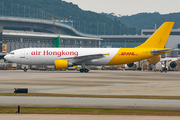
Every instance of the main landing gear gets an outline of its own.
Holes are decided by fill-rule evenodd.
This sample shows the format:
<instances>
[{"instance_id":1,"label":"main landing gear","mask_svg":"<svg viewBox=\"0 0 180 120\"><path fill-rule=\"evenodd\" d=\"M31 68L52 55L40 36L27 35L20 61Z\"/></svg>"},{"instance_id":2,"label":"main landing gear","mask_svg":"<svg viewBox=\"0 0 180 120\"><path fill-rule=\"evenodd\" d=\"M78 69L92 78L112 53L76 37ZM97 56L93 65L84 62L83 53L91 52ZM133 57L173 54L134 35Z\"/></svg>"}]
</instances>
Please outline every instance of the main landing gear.
<instances>
[{"instance_id":1,"label":"main landing gear","mask_svg":"<svg viewBox=\"0 0 180 120\"><path fill-rule=\"evenodd\" d=\"M84 68L85 69L80 69L80 72L83 73L83 72L88 73L90 71L88 69Z\"/></svg>"},{"instance_id":2,"label":"main landing gear","mask_svg":"<svg viewBox=\"0 0 180 120\"><path fill-rule=\"evenodd\" d=\"M85 63L82 63L82 69L80 69L80 72L83 73L83 72L88 73L90 71L86 68L85 67Z\"/></svg>"},{"instance_id":3,"label":"main landing gear","mask_svg":"<svg viewBox=\"0 0 180 120\"><path fill-rule=\"evenodd\" d=\"M164 72L166 73L167 72L167 68L164 67L161 71L161 73Z\"/></svg>"}]
</instances>

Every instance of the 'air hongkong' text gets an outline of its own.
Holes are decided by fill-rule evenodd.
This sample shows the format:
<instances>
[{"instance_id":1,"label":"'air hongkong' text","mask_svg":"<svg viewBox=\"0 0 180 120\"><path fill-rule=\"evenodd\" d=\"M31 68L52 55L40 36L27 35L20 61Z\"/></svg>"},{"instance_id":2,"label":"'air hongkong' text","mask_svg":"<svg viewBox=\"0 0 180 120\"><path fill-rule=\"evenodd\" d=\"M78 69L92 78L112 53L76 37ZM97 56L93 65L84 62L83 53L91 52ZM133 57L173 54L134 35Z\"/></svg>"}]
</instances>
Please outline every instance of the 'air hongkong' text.
<instances>
[{"instance_id":1,"label":"'air hongkong' text","mask_svg":"<svg viewBox=\"0 0 180 120\"><path fill-rule=\"evenodd\" d=\"M59 51L55 51L43 50L43 56L44 55L49 55L49 56L53 55L57 55L57 57L66 56L72 56L77 57L78 55L78 51L62 51L64 50ZM42 51L41 51L35 50L37 51L33 51L32 50L31 55L41 55L41 53Z\"/></svg>"}]
</instances>

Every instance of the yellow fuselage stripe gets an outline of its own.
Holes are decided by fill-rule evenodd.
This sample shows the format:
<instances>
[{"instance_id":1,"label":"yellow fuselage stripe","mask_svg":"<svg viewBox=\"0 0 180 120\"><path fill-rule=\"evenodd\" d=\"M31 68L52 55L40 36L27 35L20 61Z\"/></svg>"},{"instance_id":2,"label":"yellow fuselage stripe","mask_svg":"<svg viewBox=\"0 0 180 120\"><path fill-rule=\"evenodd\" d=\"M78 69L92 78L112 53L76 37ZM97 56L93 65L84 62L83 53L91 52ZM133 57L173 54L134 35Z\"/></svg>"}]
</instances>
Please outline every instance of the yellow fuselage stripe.
<instances>
[{"instance_id":1,"label":"yellow fuselage stripe","mask_svg":"<svg viewBox=\"0 0 180 120\"><path fill-rule=\"evenodd\" d=\"M154 56L154 55L151 54L150 51L155 49L155 48L120 48L118 52L116 54L110 61L107 65L113 65L124 64L133 62L142 60L150 58ZM156 48L156 51L157 50L161 50L165 48L159 49Z\"/></svg>"}]
</instances>

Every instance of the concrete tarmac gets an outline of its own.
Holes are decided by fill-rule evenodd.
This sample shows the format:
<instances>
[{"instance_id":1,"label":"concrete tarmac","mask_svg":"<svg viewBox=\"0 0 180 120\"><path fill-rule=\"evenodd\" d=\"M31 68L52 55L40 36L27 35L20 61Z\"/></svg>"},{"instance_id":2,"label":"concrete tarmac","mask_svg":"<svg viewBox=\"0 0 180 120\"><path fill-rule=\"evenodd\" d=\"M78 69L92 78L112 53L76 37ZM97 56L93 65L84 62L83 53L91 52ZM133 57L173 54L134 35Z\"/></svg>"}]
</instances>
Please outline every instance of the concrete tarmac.
<instances>
[{"instance_id":1,"label":"concrete tarmac","mask_svg":"<svg viewBox=\"0 0 180 120\"><path fill-rule=\"evenodd\" d=\"M30 71L24 72L21 70L10 70L6 71L2 70L0 72L0 93L13 93L15 88L28 88L29 93L46 93L69 94L73 94L96 95L146 95L169 96L180 96L180 72L173 71L165 73L156 72L138 71L117 71L113 70L113 71L92 70L88 73L79 73L79 71Z\"/></svg>"},{"instance_id":2,"label":"concrete tarmac","mask_svg":"<svg viewBox=\"0 0 180 120\"><path fill-rule=\"evenodd\" d=\"M167 72L167 73L140 71L104 71L92 70L88 73L80 73L77 71L28 71L25 73L21 70L12 70L8 71L0 70L0 93L13 93L15 88L28 88L29 93L46 93L69 94L73 94L96 95L147 95L170 96L180 96L180 72ZM92 120L101 120L99 119L107 120L111 119L112 120L126 119L127 120L170 120L179 120L180 117L168 116L133 116L129 115L125 116L121 115L120 116L112 115L59 115L31 115L15 114L11 115L7 114L0 114L0 119L17 120L15 119L22 120L47 120L51 119L72 120ZM177 104L179 105L179 101L174 100L166 101L161 103L162 100L156 100L160 102L153 103L154 102L150 100L154 110L155 106L164 105L167 107L163 109L168 109L172 108L175 109ZM129 103L125 100L124 104L134 107L134 108L141 108L148 107L145 105L149 104L148 100L142 104L140 100L130 99L133 102ZM3 103L4 98L0 98L1 106L6 105L16 105L20 103L23 104L23 101L13 101L14 98L10 98ZM27 103L32 105L31 101L24 99L24 106ZM105 103L100 101L97 103L106 107ZM43 102L42 97L39 99L38 105ZM73 103L71 98L66 98L69 99L69 103ZM88 106L99 106L92 103ZM121 104L118 99L115 103ZM76 101L76 105L79 105L78 101ZM88 102L84 101L84 104L88 104ZM36 97L32 98L32 100L37 98ZM83 99L89 99L88 97ZM17 100L21 98L18 97ZM137 106L135 107L135 102ZM105 102L107 99L104 99ZM25 97L26 99L29 97Z\"/></svg>"},{"instance_id":3,"label":"concrete tarmac","mask_svg":"<svg viewBox=\"0 0 180 120\"><path fill-rule=\"evenodd\" d=\"M53 120L51 119L56 120L179 120L180 118L179 116L143 116L127 115L55 115L45 114L47 115L41 114L42 115L38 114L39 115L35 114L31 115L33 114L0 114L0 116L1 120Z\"/></svg>"},{"instance_id":4,"label":"concrete tarmac","mask_svg":"<svg viewBox=\"0 0 180 120\"><path fill-rule=\"evenodd\" d=\"M91 98L71 97L40 97L20 96L0 96L0 106L16 106L16 108L19 104L22 107L58 107L85 108L109 108L128 109L143 109L162 110L180 110L180 100L173 100L153 99L132 99L112 98Z\"/></svg>"}]
</instances>

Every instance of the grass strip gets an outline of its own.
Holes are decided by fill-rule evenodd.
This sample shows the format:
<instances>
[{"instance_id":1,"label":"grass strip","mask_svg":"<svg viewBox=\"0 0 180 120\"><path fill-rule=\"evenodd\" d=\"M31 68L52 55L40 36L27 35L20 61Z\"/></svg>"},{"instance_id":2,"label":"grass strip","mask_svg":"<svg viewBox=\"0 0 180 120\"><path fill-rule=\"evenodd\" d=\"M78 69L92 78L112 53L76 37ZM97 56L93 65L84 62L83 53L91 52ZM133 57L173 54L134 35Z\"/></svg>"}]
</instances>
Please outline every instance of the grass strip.
<instances>
[{"instance_id":1,"label":"grass strip","mask_svg":"<svg viewBox=\"0 0 180 120\"><path fill-rule=\"evenodd\" d=\"M59 108L41 107L21 107L20 112L22 114L74 114L91 115L136 115L159 116L180 116L180 111L176 111L162 110L145 110L127 109L105 109L87 108ZM17 107L0 107L0 114L12 114L16 112L17 111Z\"/></svg>"},{"instance_id":2,"label":"grass strip","mask_svg":"<svg viewBox=\"0 0 180 120\"><path fill-rule=\"evenodd\" d=\"M79 97L94 98L127 98L142 99L167 99L180 100L180 96L149 96L141 95L143 96L139 95L87 95L71 94L52 94L36 93L26 93L28 94L20 93L0 93L0 96L32 96L47 97Z\"/></svg>"}]
</instances>

